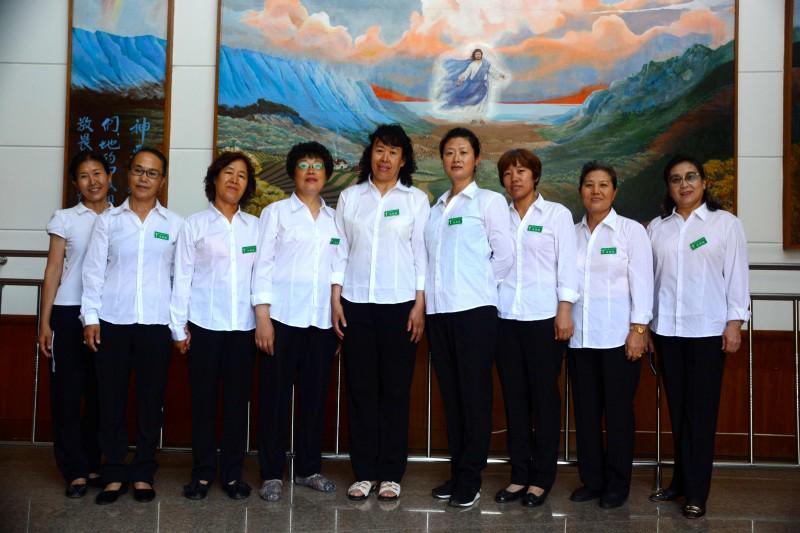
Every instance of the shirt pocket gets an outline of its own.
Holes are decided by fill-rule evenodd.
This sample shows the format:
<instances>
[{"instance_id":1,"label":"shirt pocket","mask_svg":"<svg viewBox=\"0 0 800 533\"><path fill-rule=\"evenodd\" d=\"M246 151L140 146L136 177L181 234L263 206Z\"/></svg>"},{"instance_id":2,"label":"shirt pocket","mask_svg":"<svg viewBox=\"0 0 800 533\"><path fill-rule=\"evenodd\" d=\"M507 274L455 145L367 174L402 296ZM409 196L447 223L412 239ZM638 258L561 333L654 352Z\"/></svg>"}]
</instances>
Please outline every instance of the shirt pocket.
<instances>
[{"instance_id":1,"label":"shirt pocket","mask_svg":"<svg viewBox=\"0 0 800 533\"><path fill-rule=\"evenodd\" d=\"M381 229L401 241L407 241L411 239L414 221L412 216L405 214L393 214L396 212L388 209L382 218L382 224Z\"/></svg>"}]
</instances>

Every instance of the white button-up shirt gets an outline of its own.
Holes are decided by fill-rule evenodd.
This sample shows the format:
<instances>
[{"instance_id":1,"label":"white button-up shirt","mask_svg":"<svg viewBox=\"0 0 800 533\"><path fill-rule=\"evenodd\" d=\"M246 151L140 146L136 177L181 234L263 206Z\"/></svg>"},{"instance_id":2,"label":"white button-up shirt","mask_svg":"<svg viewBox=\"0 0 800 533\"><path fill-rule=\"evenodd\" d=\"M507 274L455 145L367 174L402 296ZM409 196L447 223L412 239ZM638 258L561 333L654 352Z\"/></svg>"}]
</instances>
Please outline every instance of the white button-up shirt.
<instances>
[{"instance_id":1,"label":"white button-up shirt","mask_svg":"<svg viewBox=\"0 0 800 533\"><path fill-rule=\"evenodd\" d=\"M157 202L143 222L129 207L127 198L120 206L106 210L96 220L84 261L82 277L83 291L81 302L81 315L84 325L98 324L100 319L116 324L157 324L168 325L170 321L171 276L176 242L183 225L183 219Z\"/></svg>"},{"instance_id":2,"label":"white button-up shirt","mask_svg":"<svg viewBox=\"0 0 800 533\"><path fill-rule=\"evenodd\" d=\"M651 327L658 335L685 337L721 336L728 320L749 320L749 278L746 239L741 223L735 216L723 210L710 211L704 203L692 212L686 220L674 211L669 217L653 219L647 230L652 244L655 272L655 289L654 316Z\"/></svg>"},{"instance_id":3,"label":"white button-up shirt","mask_svg":"<svg viewBox=\"0 0 800 533\"><path fill-rule=\"evenodd\" d=\"M68 306L81 305L82 283L82 265L89 242L92 229L98 215L94 210L87 208L83 203L79 203L71 208L55 211L47 225L46 230L48 234L59 236L65 240L65 253L61 278L53 305Z\"/></svg>"},{"instance_id":4,"label":"white button-up shirt","mask_svg":"<svg viewBox=\"0 0 800 533\"><path fill-rule=\"evenodd\" d=\"M239 210L229 221L212 203L207 209L189 216L178 238L175 259L174 278L170 309L172 338L178 342L186 339L185 327L188 321L208 330L219 331L247 331L255 328L255 316L250 301L250 290L253 267L258 241L258 218Z\"/></svg>"},{"instance_id":5,"label":"white button-up shirt","mask_svg":"<svg viewBox=\"0 0 800 533\"><path fill-rule=\"evenodd\" d=\"M544 320L555 317L559 301L574 303L578 299L577 286L575 230L571 213L562 204L547 201L540 194L521 219L513 204L509 205L511 230L515 233L515 259L513 267L501 284L499 290L499 317L506 319L524 321Z\"/></svg>"},{"instance_id":6,"label":"white button-up shirt","mask_svg":"<svg viewBox=\"0 0 800 533\"><path fill-rule=\"evenodd\" d=\"M327 329L331 327L331 310L330 303L332 263L336 252L343 242L335 226L335 211L322 203L318 216L314 219L309 208L293 193L290 198L273 203L266 207L261 214L261 234L252 284L252 305L269 304L271 318L289 326Z\"/></svg>"},{"instance_id":7,"label":"white button-up shirt","mask_svg":"<svg viewBox=\"0 0 800 533\"><path fill-rule=\"evenodd\" d=\"M597 349L614 348L624 345L630 328L630 324L649 324L652 317L653 295L653 266L650 242L644 227L636 221L620 216L613 210L590 232L585 216L575 227L577 242L577 265L579 289L579 297L572 309L574 332L569 342L570 348L592 348Z\"/></svg>"},{"instance_id":8,"label":"white button-up shirt","mask_svg":"<svg viewBox=\"0 0 800 533\"><path fill-rule=\"evenodd\" d=\"M425 240L428 251L428 273L425 286L426 312L430 314L456 312L484 306L498 306L497 285L508 273L512 265L514 256L513 240L504 197L495 192L480 188L473 182L448 202L451 189L444 193L432 208L430 217L425 229Z\"/></svg>"},{"instance_id":9,"label":"white button-up shirt","mask_svg":"<svg viewBox=\"0 0 800 533\"><path fill-rule=\"evenodd\" d=\"M415 300L417 290L423 290L425 285L426 257L424 238L424 229L430 210L427 194L417 188L404 185L398 180L395 186L382 196L370 179L357 185L347 188L340 194L336 211L336 224L341 240L334 263L330 283L342 285L342 297L353 303L395 304Z\"/></svg>"}]
</instances>

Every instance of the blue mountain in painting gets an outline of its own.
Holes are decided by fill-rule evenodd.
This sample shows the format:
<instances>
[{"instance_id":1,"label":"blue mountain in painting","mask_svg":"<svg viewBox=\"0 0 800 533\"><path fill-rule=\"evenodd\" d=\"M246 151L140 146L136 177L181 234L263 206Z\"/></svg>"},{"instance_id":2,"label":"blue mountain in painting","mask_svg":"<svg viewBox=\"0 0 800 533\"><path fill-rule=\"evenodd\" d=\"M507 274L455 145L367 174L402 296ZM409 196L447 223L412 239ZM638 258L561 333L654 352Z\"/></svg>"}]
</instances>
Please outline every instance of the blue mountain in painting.
<instances>
[{"instance_id":1,"label":"blue mountain in painting","mask_svg":"<svg viewBox=\"0 0 800 533\"><path fill-rule=\"evenodd\" d=\"M219 69L219 105L243 107L254 103L261 99L290 107L308 122L333 131L360 132L373 129L376 124L399 121L397 115L377 99L368 83L337 75L314 61L279 58L251 50L221 46Z\"/></svg>"},{"instance_id":2,"label":"blue mountain in painting","mask_svg":"<svg viewBox=\"0 0 800 533\"><path fill-rule=\"evenodd\" d=\"M73 27L72 36L72 50L73 58L71 74L71 86L101 92L109 92L130 94L137 93L141 96L163 97L163 86L166 69L166 41L150 35L128 37L116 35L100 31L92 32Z\"/></svg>"}]
</instances>

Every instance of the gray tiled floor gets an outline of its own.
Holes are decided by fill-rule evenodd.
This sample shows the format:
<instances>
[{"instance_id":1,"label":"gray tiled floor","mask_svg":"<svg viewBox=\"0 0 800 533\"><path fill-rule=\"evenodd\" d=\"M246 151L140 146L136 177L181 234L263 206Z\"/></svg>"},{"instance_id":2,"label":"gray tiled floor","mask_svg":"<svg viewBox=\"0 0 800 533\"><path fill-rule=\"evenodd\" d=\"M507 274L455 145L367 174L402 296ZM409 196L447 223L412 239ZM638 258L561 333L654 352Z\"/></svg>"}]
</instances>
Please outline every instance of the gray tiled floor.
<instances>
[{"instance_id":1,"label":"gray tiled floor","mask_svg":"<svg viewBox=\"0 0 800 533\"><path fill-rule=\"evenodd\" d=\"M516 503L500 505L493 502L493 496L508 480L508 465L490 465L485 472L482 499L474 508L459 511L431 498L430 489L445 478L448 465L412 463L404 480L401 501L393 505L377 501L374 496L362 503L348 501L345 491L351 480L350 463L326 461L322 470L338 484L337 493L327 495L288 485L282 501L267 504L254 493L247 501L234 502L215 486L205 501L191 502L181 496L181 485L188 480L191 458L187 453L160 453L156 488L159 496L153 503L139 504L126 494L114 505L101 507L94 504L95 488L81 501L63 498L63 486L54 465L51 448L0 447L0 531L129 531L134 532L229 531L356 531L360 532L435 531L565 531L596 532L741 531L800 532L800 470L758 469L719 469L715 472L707 517L692 522L682 518L678 504L653 504L647 500L653 478L651 469L635 469L630 501L621 508L605 512L593 502L578 504L568 501L568 495L579 484L575 467L561 467L555 487L544 506L530 511ZM258 486L256 457L249 456L246 465L246 479L254 488Z\"/></svg>"}]
</instances>

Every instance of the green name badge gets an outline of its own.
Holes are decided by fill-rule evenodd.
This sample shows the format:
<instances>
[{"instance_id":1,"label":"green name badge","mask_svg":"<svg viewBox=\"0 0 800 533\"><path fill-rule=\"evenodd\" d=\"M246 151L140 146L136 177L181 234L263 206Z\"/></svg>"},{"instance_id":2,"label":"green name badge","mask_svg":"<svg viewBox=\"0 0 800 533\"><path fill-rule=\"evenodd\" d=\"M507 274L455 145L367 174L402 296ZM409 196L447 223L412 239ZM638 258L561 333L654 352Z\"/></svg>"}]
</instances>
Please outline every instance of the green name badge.
<instances>
[{"instance_id":1,"label":"green name badge","mask_svg":"<svg viewBox=\"0 0 800 533\"><path fill-rule=\"evenodd\" d=\"M257 248L255 244L250 246L246 246L242 247L242 253L244 254L255 253Z\"/></svg>"},{"instance_id":2,"label":"green name badge","mask_svg":"<svg viewBox=\"0 0 800 533\"><path fill-rule=\"evenodd\" d=\"M398 209L393 209L395 210L390 210L384 211L384 217L386 217L399 216L400 212L400 210Z\"/></svg>"},{"instance_id":3,"label":"green name badge","mask_svg":"<svg viewBox=\"0 0 800 533\"><path fill-rule=\"evenodd\" d=\"M608 255L617 254L617 248L615 247L610 247L608 248L601 248L601 255Z\"/></svg>"},{"instance_id":4,"label":"green name badge","mask_svg":"<svg viewBox=\"0 0 800 533\"><path fill-rule=\"evenodd\" d=\"M458 225L462 224L462 217L453 217L455 218L450 218L448 221L448 225L450 226L454 225Z\"/></svg>"},{"instance_id":5,"label":"green name badge","mask_svg":"<svg viewBox=\"0 0 800 533\"><path fill-rule=\"evenodd\" d=\"M340 238L331 238L329 245L339 245L340 243Z\"/></svg>"},{"instance_id":6,"label":"green name badge","mask_svg":"<svg viewBox=\"0 0 800 533\"><path fill-rule=\"evenodd\" d=\"M154 237L157 239L165 240L169 241L169 234L156 231L154 233Z\"/></svg>"},{"instance_id":7,"label":"green name badge","mask_svg":"<svg viewBox=\"0 0 800 533\"><path fill-rule=\"evenodd\" d=\"M530 232L534 232L541 233L543 230L543 226L533 225L529 225L527 229Z\"/></svg>"},{"instance_id":8,"label":"green name badge","mask_svg":"<svg viewBox=\"0 0 800 533\"><path fill-rule=\"evenodd\" d=\"M695 250L708 243L705 237L702 237L691 243L690 242L690 246L691 250Z\"/></svg>"}]
</instances>

